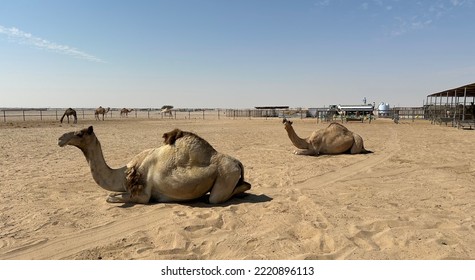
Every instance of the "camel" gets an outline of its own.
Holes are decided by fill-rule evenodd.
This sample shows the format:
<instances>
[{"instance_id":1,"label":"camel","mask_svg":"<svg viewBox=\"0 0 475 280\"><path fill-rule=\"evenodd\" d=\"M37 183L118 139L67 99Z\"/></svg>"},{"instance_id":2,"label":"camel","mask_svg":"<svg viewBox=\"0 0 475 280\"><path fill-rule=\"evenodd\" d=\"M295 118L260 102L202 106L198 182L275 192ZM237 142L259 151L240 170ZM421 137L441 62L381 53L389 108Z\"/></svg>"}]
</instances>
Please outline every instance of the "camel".
<instances>
[{"instance_id":1,"label":"camel","mask_svg":"<svg viewBox=\"0 0 475 280\"><path fill-rule=\"evenodd\" d=\"M173 111L169 108L165 108L160 111L160 112L162 115L162 117L167 115L171 118L173 117L172 112Z\"/></svg>"},{"instance_id":2,"label":"camel","mask_svg":"<svg viewBox=\"0 0 475 280\"><path fill-rule=\"evenodd\" d=\"M209 192L209 203L214 204L223 203L235 195L243 193L251 188L251 184L244 180L244 169L242 163L231 156L217 152L207 141L193 133L176 129L167 133L163 134L164 142L162 146L145 150L138 154L125 166L115 169L110 168L105 161L99 141L91 126L84 129L63 134L58 140L58 145L62 147L69 145L79 148L83 153L89 165L93 179L102 188L112 192L105 201L112 203L129 203L146 204L151 201L162 202L176 202L193 200L204 196Z\"/></svg>"},{"instance_id":3,"label":"camel","mask_svg":"<svg viewBox=\"0 0 475 280\"><path fill-rule=\"evenodd\" d=\"M104 122L104 115L108 113L110 110L109 106L107 109L106 109L101 106L95 110L95 118L96 120L100 120L99 118L99 114L102 114L102 119Z\"/></svg>"},{"instance_id":4,"label":"camel","mask_svg":"<svg viewBox=\"0 0 475 280\"><path fill-rule=\"evenodd\" d=\"M128 113L132 112L134 109L130 109L130 110L126 108L122 108L124 109L121 109L120 115L122 118L125 114L125 117L128 117Z\"/></svg>"},{"instance_id":5,"label":"camel","mask_svg":"<svg viewBox=\"0 0 475 280\"><path fill-rule=\"evenodd\" d=\"M360 154L371 153L371 151L366 150L363 144L363 140L361 136L348 130L346 127L338 123L332 123L326 128L315 131L308 137L304 139L300 138L295 132L292 126L292 122L284 118L283 121L285 130L286 130L289 137L294 146L299 148L293 152L298 155L305 155L316 156L322 154L341 154L345 153L356 154Z\"/></svg>"},{"instance_id":6,"label":"camel","mask_svg":"<svg viewBox=\"0 0 475 280\"><path fill-rule=\"evenodd\" d=\"M69 109L66 109L63 115L60 120L61 124L62 123L65 116L67 117L68 122L69 124L69 116L73 116L74 118L74 122L72 123L77 123L77 115L75 110L71 108L67 108Z\"/></svg>"},{"instance_id":7,"label":"camel","mask_svg":"<svg viewBox=\"0 0 475 280\"><path fill-rule=\"evenodd\" d=\"M170 119L171 118L173 117L172 113L172 109L175 108L171 105L165 105L161 107L161 109L160 113L162 116L162 117L166 115L168 115Z\"/></svg>"}]
</instances>

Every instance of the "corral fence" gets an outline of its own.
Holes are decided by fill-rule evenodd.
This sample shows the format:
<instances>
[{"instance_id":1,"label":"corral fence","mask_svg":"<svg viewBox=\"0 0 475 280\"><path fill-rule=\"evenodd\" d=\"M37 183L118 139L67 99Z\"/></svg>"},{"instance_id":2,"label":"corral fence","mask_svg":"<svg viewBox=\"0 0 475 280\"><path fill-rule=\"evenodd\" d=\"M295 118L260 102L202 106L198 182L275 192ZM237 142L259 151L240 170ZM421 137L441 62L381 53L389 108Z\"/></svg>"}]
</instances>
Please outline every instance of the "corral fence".
<instances>
[{"instance_id":1,"label":"corral fence","mask_svg":"<svg viewBox=\"0 0 475 280\"><path fill-rule=\"evenodd\" d=\"M161 109L147 108L138 108L134 109L127 114L121 114L121 108L111 108L104 116L104 120L111 119L139 118L152 119L213 119L230 118L234 119L239 118L262 118L283 116L283 113L272 110L236 109L174 109L164 114ZM3 122L24 121L60 121L67 108L0 108L0 117ZM76 114L78 120L96 120L95 109L91 108L75 108ZM69 116L69 122L74 122L74 116ZM64 116L63 122L68 122L68 117ZM100 113L98 116L101 121L103 117ZM306 117L302 112L299 116Z\"/></svg>"},{"instance_id":2,"label":"corral fence","mask_svg":"<svg viewBox=\"0 0 475 280\"><path fill-rule=\"evenodd\" d=\"M151 119L240 119L245 118L249 119L256 118L302 118L313 118L319 121L337 121L341 119L337 115L329 118L327 114L317 113L304 109L290 109L286 110L278 109L180 109L174 109L167 113L162 113L161 109L147 108L138 108L134 109L126 115L121 115L121 108L111 108L104 116L104 120L111 119L140 118ZM67 108L0 108L0 117L3 122L24 121L60 121L66 109ZM427 108L419 107L415 108L411 107L397 107L390 110L382 112L375 111L375 118L393 118L398 117L401 119L429 119L429 114ZM79 121L84 120L95 120L95 108L75 108L76 114ZM98 115L99 119L102 120L102 115ZM69 122L74 120L71 115ZM68 122L65 116L63 122Z\"/></svg>"},{"instance_id":3,"label":"corral fence","mask_svg":"<svg viewBox=\"0 0 475 280\"><path fill-rule=\"evenodd\" d=\"M343 122L354 121L366 122L371 123L371 121L379 118L386 119L392 119L396 122L401 119L410 120L414 121L418 119L425 119L426 113L424 107L395 107L390 109L384 110L380 110L376 109L370 112L360 112L359 114L347 115L343 115L338 113L338 111L325 108L320 108L316 109L312 112L311 117L317 118L317 122L330 122L339 121Z\"/></svg>"}]
</instances>

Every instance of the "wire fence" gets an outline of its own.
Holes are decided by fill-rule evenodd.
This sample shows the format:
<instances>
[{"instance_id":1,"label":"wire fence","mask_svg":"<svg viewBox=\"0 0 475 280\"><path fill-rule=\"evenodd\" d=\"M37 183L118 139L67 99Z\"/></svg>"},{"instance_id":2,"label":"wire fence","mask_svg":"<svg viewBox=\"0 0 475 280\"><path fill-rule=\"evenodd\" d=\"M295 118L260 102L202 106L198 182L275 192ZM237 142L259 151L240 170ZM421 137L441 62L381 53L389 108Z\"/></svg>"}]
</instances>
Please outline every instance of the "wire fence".
<instances>
[{"instance_id":1,"label":"wire fence","mask_svg":"<svg viewBox=\"0 0 475 280\"><path fill-rule=\"evenodd\" d=\"M249 118L278 117L277 113L270 110L214 109L175 109L167 112L163 112L159 109L133 109L127 113L121 113L121 109L111 109L104 114L95 115L95 109L87 108L82 109L73 109L75 110L78 121L91 120L123 119L130 118L153 119L202 119L241 118ZM0 117L3 122L32 121L60 121L63 117L63 122L73 122L74 115L64 116L66 109L60 108L55 109L31 108L8 108L0 109Z\"/></svg>"},{"instance_id":2,"label":"wire fence","mask_svg":"<svg viewBox=\"0 0 475 280\"><path fill-rule=\"evenodd\" d=\"M98 120L123 119L137 118L144 119L225 119L282 118L314 118L318 121L338 121L340 118L327 118L320 114L312 114L309 110L301 109L290 110L274 109L174 109L167 112L163 112L159 109L147 108L140 108L132 109L126 114L121 114L121 109L117 108L113 108L103 115L95 115L95 109L89 108L80 108L75 110L78 121ZM65 108L4 108L0 110L0 117L3 122L34 121L61 121L66 110ZM396 114L399 118L412 119L427 119L428 113L422 108L398 108L385 112L379 112L375 111L375 118L394 118ZM71 124L74 120L74 116L69 116L69 121ZM68 117L64 116L63 122L68 122Z\"/></svg>"}]
</instances>

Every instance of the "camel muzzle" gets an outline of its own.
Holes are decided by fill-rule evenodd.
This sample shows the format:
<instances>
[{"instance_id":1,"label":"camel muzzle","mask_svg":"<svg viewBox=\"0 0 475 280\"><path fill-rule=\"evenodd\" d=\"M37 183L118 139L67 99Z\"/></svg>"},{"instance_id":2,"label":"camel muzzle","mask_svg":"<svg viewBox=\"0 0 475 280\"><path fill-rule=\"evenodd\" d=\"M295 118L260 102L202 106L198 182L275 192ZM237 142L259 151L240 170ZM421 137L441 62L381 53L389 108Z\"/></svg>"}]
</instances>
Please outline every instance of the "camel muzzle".
<instances>
[{"instance_id":1,"label":"camel muzzle","mask_svg":"<svg viewBox=\"0 0 475 280\"><path fill-rule=\"evenodd\" d=\"M66 146L71 139L72 137L71 133L66 133L64 134L60 137L58 139L58 144L61 148L62 147Z\"/></svg>"}]
</instances>

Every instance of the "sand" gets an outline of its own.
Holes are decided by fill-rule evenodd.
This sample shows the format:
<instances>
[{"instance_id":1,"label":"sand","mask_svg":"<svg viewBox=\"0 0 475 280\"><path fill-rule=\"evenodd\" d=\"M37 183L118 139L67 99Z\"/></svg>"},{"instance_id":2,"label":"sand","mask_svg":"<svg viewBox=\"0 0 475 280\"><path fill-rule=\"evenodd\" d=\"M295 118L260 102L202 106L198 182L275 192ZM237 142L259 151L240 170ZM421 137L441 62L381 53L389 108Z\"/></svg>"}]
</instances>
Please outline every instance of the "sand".
<instances>
[{"instance_id":1,"label":"sand","mask_svg":"<svg viewBox=\"0 0 475 280\"><path fill-rule=\"evenodd\" d=\"M287 136L280 119L238 119L182 120L129 118L125 119L107 119L103 122L79 120L77 125L46 121L9 122L0 124L0 259L180 259L216 260L331 259L363 260L406 259L475 259L475 161L475 131L430 124L427 120L403 121L397 125L388 120L379 119L371 123L347 123L347 127L363 137L366 148L372 150L373 154L308 157L291 154L294 148ZM110 204L105 201L108 192L95 185L82 152L74 147L59 148L57 138L64 133L92 125L101 142L105 158L110 166L116 168L125 164L136 154L145 149L162 145L161 135L175 127L195 132L207 140L219 151L236 157L244 164L246 180L253 185L247 196L232 199L223 205L209 205L203 200L185 203L166 203L143 205ZM299 136L306 137L314 130L329 125L312 120L295 118L294 127Z\"/></svg>"}]
</instances>

